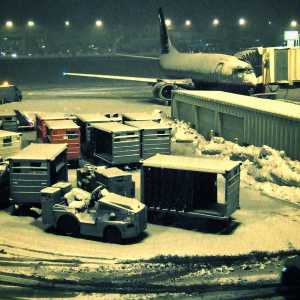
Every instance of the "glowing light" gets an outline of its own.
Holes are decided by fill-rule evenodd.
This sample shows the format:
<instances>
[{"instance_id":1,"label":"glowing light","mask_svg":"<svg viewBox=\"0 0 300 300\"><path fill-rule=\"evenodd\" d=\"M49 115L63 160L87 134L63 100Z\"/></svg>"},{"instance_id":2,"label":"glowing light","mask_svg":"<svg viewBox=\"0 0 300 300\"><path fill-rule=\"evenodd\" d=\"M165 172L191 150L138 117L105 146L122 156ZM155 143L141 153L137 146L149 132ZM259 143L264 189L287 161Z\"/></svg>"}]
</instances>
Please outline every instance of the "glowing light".
<instances>
[{"instance_id":1,"label":"glowing light","mask_svg":"<svg viewBox=\"0 0 300 300\"><path fill-rule=\"evenodd\" d=\"M9 86L9 82L8 81L4 81L2 85L3 86Z\"/></svg>"},{"instance_id":2,"label":"glowing light","mask_svg":"<svg viewBox=\"0 0 300 300\"><path fill-rule=\"evenodd\" d=\"M238 22L240 26L245 26L246 24L246 20L244 18L240 18Z\"/></svg>"},{"instance_id":3,"label":"glowing light","mask_svg":"<svg viewBox=\"0 0 300 300\"><path fill-rule=\"evenodd\" d=\"M102 27L103 25L103 21L101 20L96 20L95 24L97 28L98 27Z\"/></svg>"},{"instance_id":4,"label":"glowing light","mask_svg":"<svg viewBox=\"0 0 300 300\"><path fill-rule=\"evenodd\" d=\"M7 20L9 21L6 21L5 25L7 28L11 28L15 25L14 24L11 20Z\"/></svg>"},{"instance_id":5,"label":"glowing light","mask_svg":"<svg viewBox=\"0 0 300 300\"><path fill-rule=\"evenodd\" d=\"M30 27L34 27L35 26L35 22L31 20L30 19L27 23L27 26Z\"/></svg>"},{"instance_id":6,"label":"glowing light","mask_svg":"<svg viewBox=\"0 0 300 300\"><path fill-rule=\"evenodd\" d=\"M186 20L185 22L185 26L190 27L192 24L191 20Z\"/></svg>"},{"instance_id":7,"label":"glowing light","mask_svg":"<svg viewBox=\"0 0 300 300\"><path fill-rule=\"evenodd\" d=\"M292 20L290 23L290 26L293 27L297 27L298 26L298 22L296 20Z\"/></svg>"},{"instance_id":8,"label":"glowing light","mask_svg":"<svg viewBox=\"0 0 300 300\"><path fill-rule=\"evenodd\" d=\"M166 26L169 27L173 24L172 23L171 19L166 19L165 22Z\"/></svg>"},{"instance_id":9,"label":"glowing light","mask_svg":"<svg viewBox=\"0 0 300 300\"><path fill-rule=\"evenodd\" d=\"M70 21L66 20L65 22L65 26L68 27L70 26Z\"/></svg>"},{"instance_id":10,"label":"glowing light","mask_svg":"<svg viewBox=\"0 0 300 300\"><path fill-rule=\"evenodd\" d=\"M219 19L215 18L212 22L213 27L214 26L218 26L220 23Z\"/></svg>"}]
</instances>

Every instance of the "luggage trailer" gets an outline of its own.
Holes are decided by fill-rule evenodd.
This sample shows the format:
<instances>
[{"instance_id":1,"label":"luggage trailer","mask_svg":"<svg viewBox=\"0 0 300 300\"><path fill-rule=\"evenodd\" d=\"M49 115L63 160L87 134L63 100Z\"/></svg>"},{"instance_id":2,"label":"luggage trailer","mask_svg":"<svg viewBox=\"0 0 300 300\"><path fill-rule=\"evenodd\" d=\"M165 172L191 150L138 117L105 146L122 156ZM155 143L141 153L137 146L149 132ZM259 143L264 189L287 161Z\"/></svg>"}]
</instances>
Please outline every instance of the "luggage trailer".
<instances>
[{"instance_id":1,"label":"luggage trailer","mask_svg":"<svg viewBox=\"0 0 300 300\"><path fill-rule=\"evenodd\" d=\"M67 152L67 160L77 166L78 166L79 160L81 155L80 148L80 127L71 120L58 120L54 121L48 121L45 123L47 134L46 142L53 144L60 144L65 143L68 145Z\"/></svg>"},{"instance_id":2,"label":"luggage trailer","mask_svg":"<svg viewBox=\"0 0 300 300\"><path fill-rule=\"evenodd\" d=\"M189 157L158 154L143 161L141 171L141 200L147 207L149 212L156 214L167 214L180 215L193 218L205 218L228 221L233 213L239 208L240 178L240 162L226 161L218 159L207 158Z\"/></svg>"}]
</instances>

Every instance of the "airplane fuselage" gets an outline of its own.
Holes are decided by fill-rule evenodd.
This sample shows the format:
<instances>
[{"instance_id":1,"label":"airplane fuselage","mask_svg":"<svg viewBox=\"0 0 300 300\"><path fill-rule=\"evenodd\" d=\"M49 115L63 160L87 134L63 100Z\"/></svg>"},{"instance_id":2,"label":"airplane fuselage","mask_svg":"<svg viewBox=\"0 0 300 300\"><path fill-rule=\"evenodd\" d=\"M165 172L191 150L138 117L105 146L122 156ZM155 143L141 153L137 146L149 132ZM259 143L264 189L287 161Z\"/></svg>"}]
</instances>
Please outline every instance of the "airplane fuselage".
<instances>
[{"instance_id":1,"label":"airplane fuselage","mask_svg":"<svg viewBox=\"0 0 300 300\"><path fill-rule=\"evenodd\" d=\"M169 77L176 78L191 78L195 85L207 84L214 85L221 84L231 86L239 86L247 88L257 85L257 80L252 68L249 64L240 60L233 56L223 54L205 53L182 53L175 51L160 55L160 63L161 67Z\"/></svg>"}]
</instances>

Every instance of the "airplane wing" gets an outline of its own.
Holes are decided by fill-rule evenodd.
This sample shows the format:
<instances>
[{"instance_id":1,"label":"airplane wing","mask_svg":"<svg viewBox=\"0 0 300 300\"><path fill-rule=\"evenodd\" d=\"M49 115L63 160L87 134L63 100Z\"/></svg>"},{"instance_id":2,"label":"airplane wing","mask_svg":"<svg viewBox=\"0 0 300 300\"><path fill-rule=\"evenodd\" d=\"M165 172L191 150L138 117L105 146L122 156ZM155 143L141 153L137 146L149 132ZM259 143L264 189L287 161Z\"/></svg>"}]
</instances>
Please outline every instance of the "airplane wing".
<instances>
[{"instance_id":1,"label":"airplane wing","mask_svg":"<svg viewBox=\"0 0 300 300\"><path fill-rule=\"evenodd\" d=\"M86 77L104 79L119 80L132 81L139 82L143 82L151 84L154 84L159 82L163 82L171 84L184 85L188 85L192 84L192 80L190 79L161 79L157 78L141 77L121 76L111 75L101 74L97 74L77 73L63 73L64 76L69 76Z\"/></svg>"},{"instance_id":2,"label":"airplane wing","mask_svg":"<svg viewBox=\"0 0 300 300\"><path fill-rule=\"evenodd\" d=\"M135 77L123 76L108 75L96 74L77 73L76 73L63 73L64 76L71 76L86 77L104 79L121 80L132 81L149 83L157 83L159 80L156 78Z\"/></svg>"},{"instance_id":3,"label":"airplane wing","mask_svg":"<svg viewBox=\"0 0 300 300\"><path fill-rule=\"evenodd\" d=\"M136 58L140 59L155 60L160 60L160 58L158 57L142 56L138 55L124 54L120 53L116 53L113 55L123 57Z\"/></svg>"}]
</instances>

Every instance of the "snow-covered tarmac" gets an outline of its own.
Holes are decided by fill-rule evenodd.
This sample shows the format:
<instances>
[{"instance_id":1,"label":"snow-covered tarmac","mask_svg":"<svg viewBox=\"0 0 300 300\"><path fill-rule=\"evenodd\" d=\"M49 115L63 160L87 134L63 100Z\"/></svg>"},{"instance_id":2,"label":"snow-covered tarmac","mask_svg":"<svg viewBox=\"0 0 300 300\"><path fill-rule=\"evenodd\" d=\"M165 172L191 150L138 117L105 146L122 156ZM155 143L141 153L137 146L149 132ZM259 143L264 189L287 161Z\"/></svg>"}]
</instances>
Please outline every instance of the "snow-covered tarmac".
<instances>
[{"instance_id":1,"label":"snow-covered tarmac","mask_svg":"<svg viewBox=\"0 0 300 300\"><path fill-rule=\"evenodd\" d=\"M87 256L124 259L145 258L160 255L230 255L246 253L254 251L276 251L300 248L300 213L299 209L285 202L264 196L258 190L241 185L241 209L233 215L238 225L236 229L227 234L205 233L200 231L155 225L149 225L145 236L140 242L121 245L113 245L85 238L76 238L66 237L44 232L40 221L30 217L21 217L11 216L7 211L0 211L0 244L7 244L18 248L25 248L33 250L77 256ZM151 99L151 89L142 84L130 85L111 85L107 83L101 83L97 86L86 83L79 87L77 82L76 85L49 87L45 86L23 87L24 95L24 101L0 106L0 110L10 110L17 108L32 114L38 111L53 111L70 113L109 112L152 112L155 108L170 114L170 108L160 105ZM134 177L138 181L138 173ZM137 190L140 185L137 181ZM29 134L29 139L33 136Z\"/></svg>"}]
</instances>

